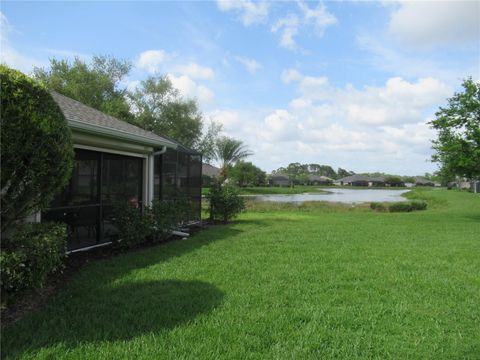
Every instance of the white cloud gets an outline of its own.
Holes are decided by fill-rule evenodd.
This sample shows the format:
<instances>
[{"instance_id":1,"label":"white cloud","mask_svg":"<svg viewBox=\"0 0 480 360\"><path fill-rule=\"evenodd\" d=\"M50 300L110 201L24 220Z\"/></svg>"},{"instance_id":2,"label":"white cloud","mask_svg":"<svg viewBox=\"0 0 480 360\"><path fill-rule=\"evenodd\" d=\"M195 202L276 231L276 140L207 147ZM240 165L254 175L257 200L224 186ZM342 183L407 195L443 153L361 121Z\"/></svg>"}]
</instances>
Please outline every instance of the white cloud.
<instances>
[{"instance_id":1,"label":"white cloud","mask_svg":"<svg viewBox=\"0 0 480 360\"><path fill-rule=\"evenodd\" d=\"M141 53L137 59L136 66L141 69L145 70L152 74L160 71L162 63L166 60L167 56L166 52L162 50L148 50Z\"/></svg>"},{"instance_id":2,"label":"white cloud","mask_svg":"<svg viewBox=\"0 0 480 360\"><path fill-rule=\"evenodd\" d=\"M438 78L449 83L458 83L458 79L469 76L480 77L480 70L477 59L471 63L470 57L463 57L453 63L449 63L448 67L442 67L437 60L434 53L430 56L416 56L409 52L402 51L396 48L389 42L385 41L381 42L378 38L374 38L367 35L356 36L358 45L363 49L373 54L369 61L373 67L399 76L412 77L431 77ZM477 56L478 58L478 51L476 51Z\"/></svg>"},{"instance_id":3,"label":"white cloud","mask_svg":"<svg viewBox=\"0 0 480 360\"><path fill-rule=\"evenodd\" d=\"M298 70L294 69L285 69L287 70L283 70L282 73L281 78L283 82L287 84L293 81L296 81L301 80L302 76Z\"/></svg>"},{"instance_id":4,"label":"white cloud","mask_svg":"<svg viewBox=\"0 0 480 360\"><path fill-rule=\"evenodd\" d=\"M217 5L220 10L225 12L228 11L234 11L240 14L240 17L244 26L249 26L256 23L262 23L266 21L268 17L269 5L266 1L262 1L256 2L248 0L217 0Z\"/></svg>"},{"instance_id":5,"label":"white cloud","mask_svg":"<svg viewBox=\"0 0 480 360\"><path fill-rule=\"evenodd\" d=\"M275 33L281 31L280 45L285 48L292 50L295 50L297 47L294 37L298 34L298 30L300 25L300 21L297 15L293 14L290 14L285 17L280 19L271 27L271 31Z\"/></svg>"},{"instance_id":6,"label":"white cloud","mask_svg":"<svg viewBox=\"0 0 480 360\"><path fill-rule=\"evenodd\" d=\"M223 128L230 130L235 128L241 124L240 118L240 114L238 112L229 110L215 110L207 114L207 115L211 120L217 123L222 124Z\"/></svg>"},{"instance_id":7,"label":"white cloud","mask_svg":"<svg viewBox=\"0 0 480 360\"><path fill-rule=\"evenodd\" d=\"M263 67L262 65L255 60L244 57L236 56L235 59L236 60L245 66L245 67L249 72L253 74L254 73L259 69Z\"/></svg>"},{"instance_id":8,"label":"white cloud","mask_svg":"<svg viewBox=\"0 0 480 360\"><path fill-rule=\"evenodd\" d=\"M273 112L264 118L263 125L263 130L259 131L260 136L269 141L273 142L280 141L293 140L298 137L298 132L300 128L298 120L291 113L286 110L282 109L278 109Z\"/></svg>"},{"instance_id":9,"label":"white cloud","mask_svg":"<svg viewBox=\"0 0 480 360\"><path fill-rule=\"evenodd\" d=\"M268 171L293 162L330 164L335 167L341 167L356 171L382 171L412 175L434 170L434 165L426 162L431 156L431 140L434 136L434 132L427 124L436 107L442 104L452 94L453 90L436 78L420 78L414 81L408 81L399 77L392 77L379 86L370 86L358 88L348 84L342 87L333 86L326 77L305 75L294 69L287 69L282 74L282 80L295 86L299 96L291 100L287 108L270 110L266 113L254 112L241 115L242 110L217 111L215 119L224 125L225 132L232 136L242 139L255 153L252 161Z\"/></svg>"},{"instance_id":10,"label":"white cloud","mask_svg":"<svg viewBox=\"0 0 480 360\"><path fill-rule=\"evenodd\" d=\"M336 17L327 10L323 3L324 2L319 2L315 9L310 9L306 3L302 0L299 0L298 4L304 16L305 21L308 23L313 23L314 26L317 32L318 36L322 36L326 28L337 23L338 21Z\"/></svg>"},{"instance_id":11,"label":"white cloud","mask_svg":"<svg viewBox=\"0 0 480 360\"><path fill-rule=\"evenodd\" d=\"M213 79L215 75L213 70L211 68L207 67L201 66L195 63L190 63L186 65L184 65L179 67L179 71L184 74L196 79L202 79L209 80Z\"/></svg>"},{"instance_id":12,"label":"white cloud","mask_svg":"<svg viewBox=\"0 0 480 360\"><path fill-rule=\"evenodd\" d=\"M214 93L210 89L205 86L198 84L187 75L176 76L168 73L168 77L172 83L173 86L180 91L181 95L187 98L196 97L201 104L207 104L211 102L214 97Z\"/></svg>"},{"instance_id":13,"label":"white cloud","mask_svg":"<svg viewBox=\"0 0 480 360\"><path fill-rule=\"evenodd\" d=\"M30 73L34 67L44 67L48 65L48 61L25 55L17 51L11 44L8 35L15 31L4 14L0 12L0 62L25 73Z\"/></svg>"},{"instance_id":14,"label":"white cloud","mask_svg":"<svg viewBox=\"0 0 480 360\"><path fill-rule=\"evenodd\" d=\"M335 16L328 11L323 3L324 2L319 2L316 8L310 8L303 0L299 0L298 3L301 14L290 13L276 21L271 28L271 31L275 33L280 32L280 46L281 46L290 50L297 50L298 48L295 38L299 35L301 29L305 28L309 25L313 26L318 37L322 37L326 28L337 23L338 21Z\"/></svg>"},{"instance_id":15,"label":"white cloud","mask_svg":"<svg viewBox=\"0 0 480 360\"><path fill-rule=\"evenodd\" d=\"M389 25L389 32L402 43L410 47L417 48L428 48L443 44L460 44L473 41L480 42L480 2L476 1L460 1L400 1L391 14Z\"/></svg>"}]
</instances>

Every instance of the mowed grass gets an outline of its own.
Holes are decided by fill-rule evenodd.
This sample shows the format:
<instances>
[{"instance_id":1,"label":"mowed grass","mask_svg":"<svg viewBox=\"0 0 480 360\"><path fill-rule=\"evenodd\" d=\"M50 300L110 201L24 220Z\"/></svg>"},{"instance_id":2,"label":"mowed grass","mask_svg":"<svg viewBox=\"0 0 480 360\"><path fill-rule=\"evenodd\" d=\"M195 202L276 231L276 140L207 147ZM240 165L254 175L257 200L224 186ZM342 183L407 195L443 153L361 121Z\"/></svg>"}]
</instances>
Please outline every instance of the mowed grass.
<instances>
[{"instance_id":1,"label":"mowed grass","mask_svg":"<svg viewBox=\"0 0 480 360\"><path fill-rule=\"evenodd\" d=\"M107 260L90 263L43 308L20 321L2 329L2 357L29 359L349 359L357 358L398 359L479 359L480 353L480 195L455 191L437 190L419 192L416 197L426 197L432 206L426 211L410 213L374 213L365 208L320 207L288 208L243 214L234 224L212 227L187 240L129 253Z\"/></svg>"}]
</instances>

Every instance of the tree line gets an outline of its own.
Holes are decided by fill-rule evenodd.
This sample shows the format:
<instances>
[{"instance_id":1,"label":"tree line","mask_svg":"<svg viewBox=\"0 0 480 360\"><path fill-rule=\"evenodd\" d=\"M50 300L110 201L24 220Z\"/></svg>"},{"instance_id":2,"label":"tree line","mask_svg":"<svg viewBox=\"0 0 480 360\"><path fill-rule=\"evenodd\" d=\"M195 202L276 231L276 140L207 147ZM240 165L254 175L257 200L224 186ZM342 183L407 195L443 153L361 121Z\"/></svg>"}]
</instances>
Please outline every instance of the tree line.
<instances>
[{"instance_id":1,"label":"tree line","mask_svg":"<svg viewBox=\"0 0 480 360\"><path fill-rule=\"evenodd\" d=\"M354 172L342 168L338 168L336 172L331 166L327 165L321 165L313 163L311 164L302 164L298 162L291 163L285 167L281 167L277 169L272 171L272 174L281 175L285 175L289 176L292 180L301 182L307 180L310 175L325 176L335 180L338 179L355 174Z\"/></svg>"}]
</instances>

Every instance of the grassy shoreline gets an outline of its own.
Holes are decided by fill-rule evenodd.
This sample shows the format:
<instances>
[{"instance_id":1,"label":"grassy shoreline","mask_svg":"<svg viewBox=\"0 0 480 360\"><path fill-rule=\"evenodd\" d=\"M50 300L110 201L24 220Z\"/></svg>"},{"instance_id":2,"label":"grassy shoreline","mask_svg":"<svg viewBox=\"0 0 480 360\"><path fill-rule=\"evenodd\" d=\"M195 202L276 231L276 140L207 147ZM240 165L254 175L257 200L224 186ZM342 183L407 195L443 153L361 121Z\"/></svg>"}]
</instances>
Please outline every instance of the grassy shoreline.
<instances>
[{"instance_id":1,"label":"grassy shoreline","mask_svg":"<svg viewBox=\"0 0 480 360\"><path fill-rule=\"evenodd\" d=\"M290 208L251 211L241 215L237 221L225 226L214 226L186 240L128 253L103 261L91 262L42 308L14 324L2 329L2 358L35 359L53 358L60 359L141 359L218 358L241 359L288 358L314 359L323 358L410 358L414 359L475 358L480 352L478 339L480 314L480 265L478 261L480 224L480 195L456 191L430 191L425 189L406 196L425 199L429 204L428 210L414 213L377 213L365 208L319 204L294 211Z\"/></svg>"}]
</instances>

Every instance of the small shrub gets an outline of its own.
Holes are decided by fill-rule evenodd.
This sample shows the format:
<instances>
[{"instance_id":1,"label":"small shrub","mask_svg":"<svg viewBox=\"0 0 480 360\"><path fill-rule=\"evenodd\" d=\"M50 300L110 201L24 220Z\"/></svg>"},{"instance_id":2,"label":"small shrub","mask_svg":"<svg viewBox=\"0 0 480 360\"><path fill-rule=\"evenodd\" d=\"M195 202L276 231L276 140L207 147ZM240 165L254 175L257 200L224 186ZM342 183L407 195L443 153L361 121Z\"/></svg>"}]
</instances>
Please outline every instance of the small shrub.
<instances>
[{"instance_id":1,"label":"small shrub","mask_svg":"<svg viewBox=\"0 0 480 360\"><path fill-rule=\"evenodd\" d=\"M67 236L67 232L66 225L54 223L34 223L30 224L24 224L16 228L8 239L2 239L2 247L0 257L2 271L0 283L3 297L3 301L8 302L10 298L22 291L42 287L45 283L47 276L52 273L62 270L64 265L64 260L66 256Z\"/></svg>"},{"instance_id":2,"label":"small shrub","mask_svg":"<svg viewBox=\"0 0 480 360\"><path fill-rule=\"evenodd\" d=\"M382 203L374 202L370 203L370 208L375 211L382 212L407 212L423 210L427 209L427 203L422 200L413 200L409 201L390 203Z\"/></svg>"},{"instance_id":3,"label":"small shrub","mask_svg":"<svg viewBox=\"0 0 480 360\"><path fill-rule=\"evenodd\" d=\"M427 208L427 204L425 201L421 200L414 200L410 201L412 211L417 211L426 210Z\"/></svg>"},{"instance_id":4,"label":"small shrub","mask_svg":"<svg viewBox=\"0 0 480 360\"><path fill-rule=\"evenodd\" d=\"M370 209L380 212L384 212L387 211L387 206L383 203L375 202L370 203Z\"/></svg>"},{"instance_id":5,"label":"small shrub","mask_svg":"<svg viewBox=\"0 0 480 360\"><path fill-rule=\"evenodd\" d=\"M215 181L211 186L209 195L207 196L210 202L209 213L210 219L215 220L221 220L225 223L232 219L245 209L245 203L243 198L239 194L239 190L234 186L226 183L222 183Z\"/></svg>"},{"instance_id":6,"label":"small shrub","mask_svg":"<svg viewBox=\"0 0 480 360\"><path fill-rule=\"evenodd\" d=\"M412 209L411 202L396 202L388 205L388 208L389 212L408 212L412 211Z\"/></svg>"},{"instance_id":7,"label":"small shrub","mask_svg":"<svg viewBox=\"0 0 480 360\"><path fill-rule=\"evenodd\" d=\"M150 208L146 206L142 214L141 209L127 202L121 202L114 204L113 208L111 221L118 231L118 236L115 242L115 245L121 248L130 248L145 242L153 235L154 229L154 222L152 213Z\"/></svg>"},{"instance_id":8,"label":"small shrub","mask_svg":"<svg viewBox=\"0 0 480 360\"><path fill-rule=\"evenodd\" d=\"M188 200L185 198L181 197L174 200L157 200L153 202L151 212L155 229L154 239L161 240L168 236L170 232L187 219L190 208Z\"/></svg>"}]
</instances>

